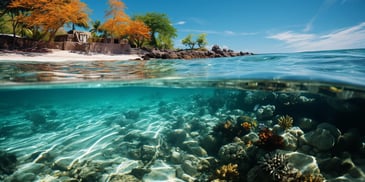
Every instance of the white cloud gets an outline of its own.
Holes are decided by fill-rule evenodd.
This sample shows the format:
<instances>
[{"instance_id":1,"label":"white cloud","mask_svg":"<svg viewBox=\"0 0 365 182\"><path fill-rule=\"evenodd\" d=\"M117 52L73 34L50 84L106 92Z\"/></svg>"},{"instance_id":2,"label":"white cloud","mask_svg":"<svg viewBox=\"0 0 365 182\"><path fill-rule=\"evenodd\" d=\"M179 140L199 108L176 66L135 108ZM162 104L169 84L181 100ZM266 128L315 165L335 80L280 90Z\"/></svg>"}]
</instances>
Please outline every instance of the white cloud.
<instances>
[{"instance_id":1,"label":"white cloud","mask_svg":"<svg viewBox=\"0 0 365 182\"><path fill-rule=\"evenodd\" d=\"M186 24L186 21L180 21L174 24L178 25L182 25Z\"/></svg>"},{"instance_id":2,"label":"white cloud","mask_svg":"<svg viewBox=\"0 0 365 182\"><path fill-rule=\"evenodd\" d=\"M292 31L288 31L272 35L267 37L267 38L279 40L284 42L287 46L295 51L323 50L338 49L344 49L365 47L365 21L359 24L351 27L333 31L333 32L326 34L319 34L297 33Z\"/></svg>"},{"instance_id":3,"label":"white cloud","mask_svg":"<svg viewBox=\"0 0 365 182\"><path fill-rule=\"evenodd\" d=\"M224 34L229 35L235 35L236 33L232 31L228 30L224 31Z\"/></svg>"},{"instance_id":4,"label":"white cloud","mask_svg":"<svg viewBox=\"0 0 365 182\"><path fill-rule=\"evenodd\" d=\"M313 27L313 24L316 20L320 14L328 9L334 4L335 4L337 0L324 0L324 1L319 9L315 15L311 18L309 22L308 21L304 29L302 30L305 32L311 31Z\"/></svg>"},{"instance_id":5,"label":"white cloud","mask_svg":"<svg viewBox=\"0 0 365 182\"><path fill-rule=\"evenodd\" d=\"M246 36L255 35L258 33L254 32L245 32L237 33L233 31L229 30L226 30L222 32L221 31L207 30L191 29L180 29L182 30L178 30L182 32L197 33L203 33L219 35L224 35L235 36L233 35Z\"/></svg>"},{"instance_id":6,"label":"white cloud","mask_svg":"<svg viewBox=\"0 0 365 182\"><path fill-rule=\"evenodd\" d=\"M205 30L191 29L180 29L182 30L178 30L182 32L195 33L200 33L215 34L219 34L219 32L211 30Z\"/></svg>"}]
</instances>

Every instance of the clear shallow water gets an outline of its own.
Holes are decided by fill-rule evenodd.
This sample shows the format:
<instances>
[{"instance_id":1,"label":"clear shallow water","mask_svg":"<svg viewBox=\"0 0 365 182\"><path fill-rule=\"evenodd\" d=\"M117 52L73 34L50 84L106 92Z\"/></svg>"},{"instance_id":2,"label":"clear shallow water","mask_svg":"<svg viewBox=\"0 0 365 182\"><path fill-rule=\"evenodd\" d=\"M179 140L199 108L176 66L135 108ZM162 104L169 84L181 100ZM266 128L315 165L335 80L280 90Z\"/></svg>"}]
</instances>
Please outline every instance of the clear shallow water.
<instances>
[{"instance_id":1,"label":"clear shallow water","mask_svg":"<svg viewBox=\"0 0 365 182\"><path fill-rule=\"evenodd\" d=\"M270 54L230 58L191 60L113 61L50 63L1 61L0 66L0 156L0 181L160 181L210 181L215 179L239 181L278 181L264 166L270 162L268 155L275 159L274 153L286 155L284 164L289 163L293 169L284 174L300 171L301 180L310 175L333 181L340 178L350 181L364 181L365 159L363 115L365 106L365 49L353 50L331 51L285 54ZM283 143L265 143L262 137L266 128L283 139ZM293 119L292 126L286 129L278 125L280 117L288 116ZM237 165L228 176L217 172L230 164ZM247 130L243 127L245 123L252 126Z\"/></svg>"}]
</instances>

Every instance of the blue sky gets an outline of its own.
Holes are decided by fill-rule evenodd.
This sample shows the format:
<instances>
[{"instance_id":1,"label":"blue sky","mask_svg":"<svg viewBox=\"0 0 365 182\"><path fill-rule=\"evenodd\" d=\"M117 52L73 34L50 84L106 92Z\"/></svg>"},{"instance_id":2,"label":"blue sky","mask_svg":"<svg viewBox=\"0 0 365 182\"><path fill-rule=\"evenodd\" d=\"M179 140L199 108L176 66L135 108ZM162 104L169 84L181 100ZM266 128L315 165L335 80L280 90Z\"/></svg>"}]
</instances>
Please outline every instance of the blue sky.
<instances>
[{"instance_id":1,"label":"blue sky","mask_svg":"<svg viewBox=\"0 0 365 182\"><path fill-rule=\"evenodd\" d=\"M365 0L230 0L226 1L216 0L121 0L127 5L126 12L129 16L151 12L157 12L167 14L174 27L177 29L178 36L174 42L175 47L184 48L180 41L189 34L197 35L203 33L207 33L208 48L215 44L237 51L247 51L257 53L291 52L321 50L359 48L365 48ZM87 4L92 10L90 18L94 20L104 20L104 14L107 7L107 0L80 0Z\"/></svg>"}]
</instances>

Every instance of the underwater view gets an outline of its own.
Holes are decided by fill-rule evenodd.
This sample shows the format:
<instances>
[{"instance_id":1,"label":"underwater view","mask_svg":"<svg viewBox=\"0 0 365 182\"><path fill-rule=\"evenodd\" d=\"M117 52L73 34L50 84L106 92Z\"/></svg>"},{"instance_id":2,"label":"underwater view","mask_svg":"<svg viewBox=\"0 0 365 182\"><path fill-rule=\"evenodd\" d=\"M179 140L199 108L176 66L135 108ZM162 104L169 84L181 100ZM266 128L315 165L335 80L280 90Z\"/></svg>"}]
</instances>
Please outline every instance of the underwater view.
<instances>
[{"instance_id":1,"label":"underwater view","mask_svg":"<svg viewBox=\"0 0 365 182\"><path fill-rule=\"evenodd\" d=\"M234 181L260 182L289 181L301 182L340 181L365 181L365 49L309 52L282 54L263 54L239 57L189 60L107 61L28 62L4 60L0 62L0 181L11 182L60 182L66 181L99 182L138 181L154 182L161 181Z\"/></svg>"}]
</instances>

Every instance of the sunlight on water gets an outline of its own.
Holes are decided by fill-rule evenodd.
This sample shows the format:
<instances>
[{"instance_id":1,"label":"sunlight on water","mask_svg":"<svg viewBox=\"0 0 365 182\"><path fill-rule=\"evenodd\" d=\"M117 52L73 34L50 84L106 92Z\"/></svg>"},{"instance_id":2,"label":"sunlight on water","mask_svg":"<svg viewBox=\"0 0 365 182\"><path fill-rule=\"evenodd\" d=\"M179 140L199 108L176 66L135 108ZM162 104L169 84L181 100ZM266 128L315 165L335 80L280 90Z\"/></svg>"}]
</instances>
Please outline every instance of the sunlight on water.
<instances>
[{"instance_id":1,"label":"sunlight on water","mask_svg":"<svg viewBox=\"0 0 365 182\"><path fill-rule=\"evenodd\" d=\"M305 53L262 55L224 59L193 60L113 61L54 63L34 63L11 62L1 63L0 110L0 181L210 181L217 180L240 181L275 181L279 179L306 181L310 179L334 181L339 178L348 181L364 181L365 127L362 123L365 104L364 69L364 49Z\"/></svg>"}]
</instances>

